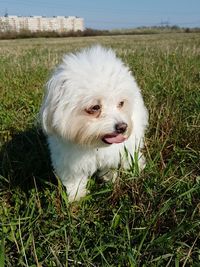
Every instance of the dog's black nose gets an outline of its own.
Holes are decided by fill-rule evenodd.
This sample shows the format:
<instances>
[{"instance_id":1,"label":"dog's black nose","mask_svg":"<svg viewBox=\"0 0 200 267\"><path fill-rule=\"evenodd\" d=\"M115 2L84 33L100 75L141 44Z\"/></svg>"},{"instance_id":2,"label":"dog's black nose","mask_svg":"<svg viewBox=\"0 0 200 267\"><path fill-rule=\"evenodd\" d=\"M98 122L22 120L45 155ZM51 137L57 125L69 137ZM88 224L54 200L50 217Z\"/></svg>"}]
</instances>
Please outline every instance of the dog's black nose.
<instances>
[{"instance_id":1,"label":"dog's black nose","mask_svg":"<svg viewBox=\"0 0 200 267\"><path fill-rule=\"evenodd\" d=\"M122 123L118 123L115 125L115 129L117 133L124 133L126 130L128 126L127 123L121 122Z\"/></svg>"}]
</instances>

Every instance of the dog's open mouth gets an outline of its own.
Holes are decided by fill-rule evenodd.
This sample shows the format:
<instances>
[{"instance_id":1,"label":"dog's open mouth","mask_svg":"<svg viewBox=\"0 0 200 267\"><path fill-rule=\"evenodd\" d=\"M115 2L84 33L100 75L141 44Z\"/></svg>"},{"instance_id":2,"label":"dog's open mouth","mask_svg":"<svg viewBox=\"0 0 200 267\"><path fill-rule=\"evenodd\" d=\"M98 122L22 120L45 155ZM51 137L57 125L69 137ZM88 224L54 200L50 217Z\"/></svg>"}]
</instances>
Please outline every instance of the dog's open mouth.
<instances>
[{"instance_id":1,"label":"dog's open mouth","mask_svg":"<svg viewBox=\"0 0 200 267\"><path fill-rule=\"evenodd\" d=\"M124 142L127 138L122 134L114 133L110 134L105 134L107 135L103 136L102 141L107 144L112 144L116 143L115 144Z\"/></svg>"}]
</instances>

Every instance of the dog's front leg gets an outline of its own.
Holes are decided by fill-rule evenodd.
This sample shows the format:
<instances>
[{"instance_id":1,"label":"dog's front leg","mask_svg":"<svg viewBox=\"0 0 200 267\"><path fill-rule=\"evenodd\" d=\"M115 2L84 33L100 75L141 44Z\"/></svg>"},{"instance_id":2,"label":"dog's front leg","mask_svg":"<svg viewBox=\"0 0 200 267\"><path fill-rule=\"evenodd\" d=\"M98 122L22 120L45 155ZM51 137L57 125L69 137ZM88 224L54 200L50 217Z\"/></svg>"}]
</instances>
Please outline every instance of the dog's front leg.
<instances>
[{"instance_id":1,"label":"dog's front leg","mask_svg":"<svg viewBox=\"0 0 200 267\"><path fill-rule=\"evenodd\" d=\"M80 199L80 198L84 197L87 193L86 184L87 186L88 177L86 176L80 175L76 175L76 176L65 179L62 179L62 181L64 185L66 188L68 194L68 198L69 202L79 201Z\"/></svg>"}]
</instances>

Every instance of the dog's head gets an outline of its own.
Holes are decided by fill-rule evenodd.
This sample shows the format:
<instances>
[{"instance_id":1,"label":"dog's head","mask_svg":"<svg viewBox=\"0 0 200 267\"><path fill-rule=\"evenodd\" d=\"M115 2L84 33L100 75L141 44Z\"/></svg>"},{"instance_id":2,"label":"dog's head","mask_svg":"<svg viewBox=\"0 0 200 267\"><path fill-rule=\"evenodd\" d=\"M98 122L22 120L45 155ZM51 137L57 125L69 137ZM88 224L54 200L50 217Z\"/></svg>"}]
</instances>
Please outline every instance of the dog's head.
<instances>
[{"instance_id":1,"label":"dog's head","mask_svg":"<svg viewBox=\"0 0 200 267\"><path fill-rule=\"evenodd\" d=\"M48 80L46 95L41 110L42 123L44 131L49 135L57 135L65 140L73 142L77 144L96 147L109 145L125 141L131 134L133 127L132 117L133 111L133 106L137 104L138 95L140 92L135 81L127 67L123 63L115 54L111 49L106 49L99 46L95 46L84 50L75 54L70 54L65 56L62 64L57 68L49 81Z\"/></svg>"}]
</instances>

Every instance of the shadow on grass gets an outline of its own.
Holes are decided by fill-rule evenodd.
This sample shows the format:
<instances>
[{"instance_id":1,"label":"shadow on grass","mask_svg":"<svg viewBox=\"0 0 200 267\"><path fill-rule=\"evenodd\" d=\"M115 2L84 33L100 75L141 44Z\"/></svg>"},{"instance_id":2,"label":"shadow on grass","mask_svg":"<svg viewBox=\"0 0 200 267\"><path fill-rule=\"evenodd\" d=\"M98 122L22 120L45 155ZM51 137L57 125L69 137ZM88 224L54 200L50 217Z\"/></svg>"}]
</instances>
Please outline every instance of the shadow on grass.
<instances>
[{"instance_id":1,"label":"shadow on grass","mask_svg":"<svg viewBox=\"0 0 200 267\"><path fill-rule=\"evenodd\" d=\"M18 186L26 192L35 186L35 181L39 189L43 183L47 181L57 183L54 175L52 170L48 148L46 141L46 139L41 130L33 128L26 131L17 133L13 135L11 140L3 145L0 151L0 175L5 178L9 183L9 187L12 189ZM3 182L0 180L0 184Z\"/></svg>"}]
</instances>

